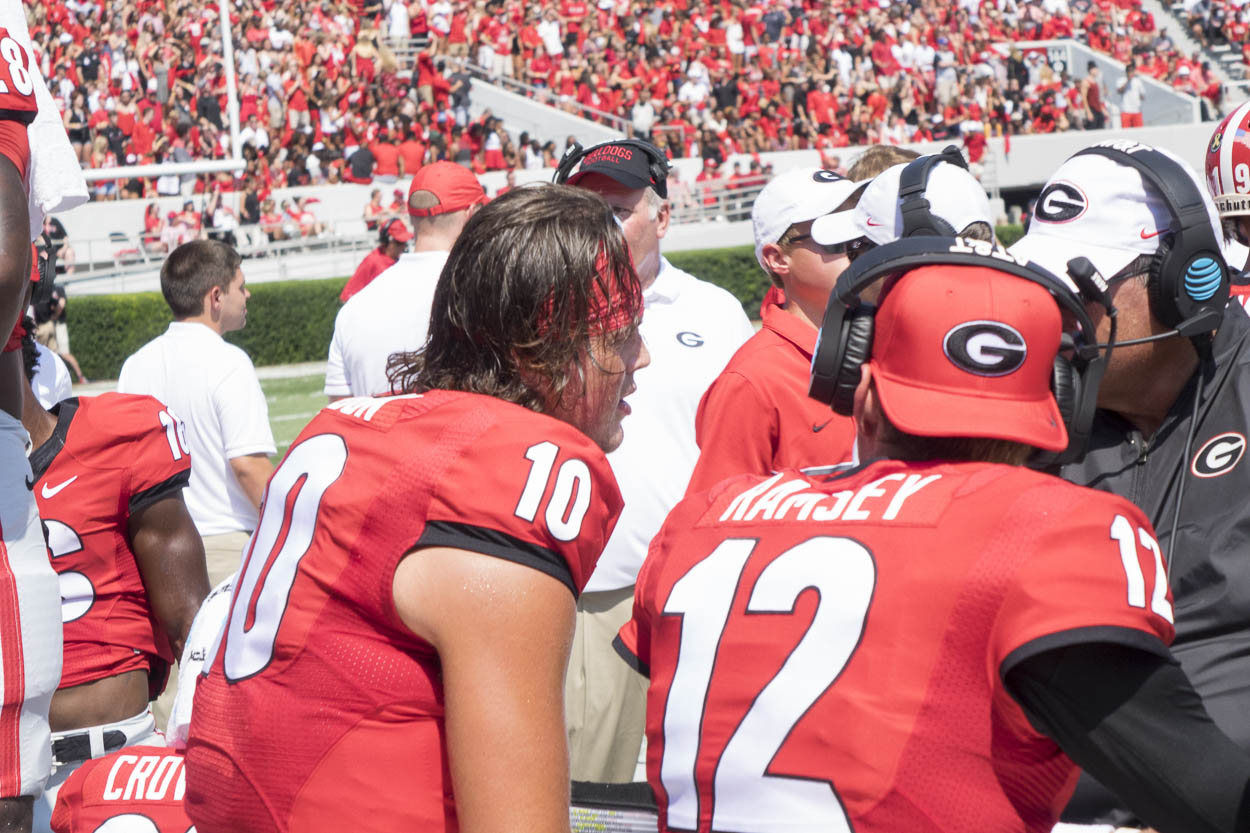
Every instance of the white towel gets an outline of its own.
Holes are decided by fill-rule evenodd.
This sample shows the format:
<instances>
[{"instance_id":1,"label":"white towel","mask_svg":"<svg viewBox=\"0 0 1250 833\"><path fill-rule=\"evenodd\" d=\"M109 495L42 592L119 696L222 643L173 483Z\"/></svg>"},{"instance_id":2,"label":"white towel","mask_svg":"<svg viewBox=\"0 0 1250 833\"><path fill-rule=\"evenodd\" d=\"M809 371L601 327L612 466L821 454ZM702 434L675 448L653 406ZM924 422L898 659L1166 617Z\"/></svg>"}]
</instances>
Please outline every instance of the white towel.
<instances>
[{"instance_id":1,"label":"white towel","mask_svg":"<svg viewBox=\"0 0 1250 833\"><path fill-rule=\"evenodd\" d=\"M31 240L36 240L42 231L44 215L68 210L88 201L89 195L85 178L66 134L61 115L47 87L36 61L21 0L0 0L0 23L27 53L38 106L38 114L28 130L31 157L28 175Z\"/></svg>"}]
</instances>

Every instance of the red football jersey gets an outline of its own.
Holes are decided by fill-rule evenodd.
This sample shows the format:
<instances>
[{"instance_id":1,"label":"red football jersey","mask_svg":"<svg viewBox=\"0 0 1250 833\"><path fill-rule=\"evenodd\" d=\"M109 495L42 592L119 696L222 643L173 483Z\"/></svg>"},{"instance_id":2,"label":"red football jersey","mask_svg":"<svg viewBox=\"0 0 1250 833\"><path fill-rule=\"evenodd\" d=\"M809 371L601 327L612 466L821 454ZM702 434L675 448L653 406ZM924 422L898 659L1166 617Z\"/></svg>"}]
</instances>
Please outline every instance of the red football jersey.
<instances>
[{"instance_id":1,"label":"red football jersey","mask_svg":"<svg viewBox=\"0 0 1250 833\"><path fill-rule=\"evenodd\" d=\"M35 83L31 68L33 62L28 53L5 28L0 27L0 153L10 159L21 174L25 178L29 161L29 146L26 127L34 120L38 107L35 95Z\"/></svg>"},{"instance_id":2,"label":"red football jersey","mask_svg":"<svg viewBox=\"0 0 1250 833\"><path fill-rule=\"evenodd\" d=\"M56 833L94 833L112 819L114 823L106 830L121 829L135 833L188 833L192 826L183 807L183 799L186 787L184 757L180 751L164 747L139 746L125 748L102 758L88 761L75 771L60 788L51 819L51 829Z\"/></svg>"},{"instance_id":3,"label":"red football jersey","mask_svg":"<svg viewBox=\"0 0 1250 833\"><path fill-rule=\"evenodd\" d=\"M268 484L262 515L238 579L224 636L196 691L188 748L188 812L200 832L355 830L364 818L372 830L456 830L457 824L443 736L443 696L438 653L403 624L393 603L392 582L397 565L415 547L448 546L515 561L560 579L576 595L589 577L623 504L605 456L585 435L567 424L495 398L437 390L426 395L345 399L322 411L303 431Z\"/></svg>"},{"instance_id":4,"label":"red football jersey","mask_svg":"<svg viewBox=\"0 0 1250 833\"><path fill-rule=\"evenodd\" d=\"M1124 499L1072 485L1023 468L986 464L915 464L881 461L826 479L786 471L771 478L744 477L683 501L668 518L639 575L633 619L622 628L617 648L649 674L647 772L661 809L661 829L754 831L795 830L932 833L965 830L1050 831L1074 785L1078 770L1053 741L1035 731L1001 682L1008 669L1024 658L1055 647L1086 641L1115 642L1162 653L1173 635L1170 600L1160 552L1146 517Z\"/></svg>"},{"instance_id":5,"label":"red football jersey","mask_svg":"<svg viewBox=\"0 0 1250 833\"><path fill-rule=\"evenodd\" d=\"M53 409L58 422L51 438L32 453L30 460L36 483L34 490L53 565L59 577L64 628L64 662L60 687L70 687L140 668L152 673L153 697L162 690L168 666L174 659L165 631L155 618L128 536L129 518L137 510L178 492L187 485L191 464L181 421L158 400L149 396L110 393L63 401Z\"/></svg>"}]
</instances>

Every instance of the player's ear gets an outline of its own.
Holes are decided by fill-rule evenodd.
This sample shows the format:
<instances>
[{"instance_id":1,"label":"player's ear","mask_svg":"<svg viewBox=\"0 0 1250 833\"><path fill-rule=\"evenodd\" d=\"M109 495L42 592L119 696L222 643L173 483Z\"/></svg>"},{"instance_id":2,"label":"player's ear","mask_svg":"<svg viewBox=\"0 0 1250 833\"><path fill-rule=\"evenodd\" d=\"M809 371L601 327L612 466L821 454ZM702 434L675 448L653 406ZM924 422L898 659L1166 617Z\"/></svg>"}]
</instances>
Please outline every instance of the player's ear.
<instances>
[{"instance_id":1,"label":"player's ear","mask_svg":"<svg viewBox=\"0 0 1250 833\"><path fill-rule=\"evenodd\" d=\"M859 444L862 454L864 449L874 446L881 427L881 416L880 405L872 379L870 367L865 363L861 368L861 378L854 395L854 416Z\"/></svg>"}]
</instances>

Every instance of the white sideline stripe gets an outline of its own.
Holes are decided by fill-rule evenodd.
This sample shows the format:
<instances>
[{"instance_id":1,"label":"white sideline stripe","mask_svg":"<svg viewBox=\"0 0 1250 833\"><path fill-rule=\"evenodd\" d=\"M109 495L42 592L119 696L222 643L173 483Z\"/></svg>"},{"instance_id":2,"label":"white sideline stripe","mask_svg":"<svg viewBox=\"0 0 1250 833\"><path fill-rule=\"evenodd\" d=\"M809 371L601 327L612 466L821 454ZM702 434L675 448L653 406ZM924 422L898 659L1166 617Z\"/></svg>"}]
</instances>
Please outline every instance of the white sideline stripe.
<instances>
[{"instance_id":1,"label":"white sideline stripe","mask_svg":"<svg viewBox=\"0 0 1250 833\"><path fill-rule=\"evenodd\" d=\"M299 420L308 420L319 413L321 411L313 411L311 412L304 412L293 414L271 417L270 422L279 422Z\"/></svg>"}]
</instances>

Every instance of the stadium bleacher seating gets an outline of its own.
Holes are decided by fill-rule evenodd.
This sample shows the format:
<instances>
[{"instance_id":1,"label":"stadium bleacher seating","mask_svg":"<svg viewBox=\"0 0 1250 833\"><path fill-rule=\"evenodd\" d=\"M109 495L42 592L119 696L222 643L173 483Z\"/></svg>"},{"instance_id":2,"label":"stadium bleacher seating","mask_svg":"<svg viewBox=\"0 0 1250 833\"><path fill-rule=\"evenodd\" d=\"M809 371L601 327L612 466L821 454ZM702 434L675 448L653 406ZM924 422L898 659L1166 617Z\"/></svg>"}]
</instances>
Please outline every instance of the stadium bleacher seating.
<instances>
[{"instance_id":1,"label":"stadium bleacher seating","mask_svg":"<svg viewBox=\"0 0 1250 833\"><path fill-rule=\"evenodd\" d=\"M1102 126L1108 119L1105 86L1086 79L1083 67L1055 73L1042 50L1015 46L1030 41L1074 36L1164 82L1203 97L1212 116L1219 111L1222 86L1201 55L1184 56L1139 0L916 0L910 4L873 0L549 0L541 4L499 0L367 0L296 4L242 0L232 14L245 172L95 183L96 199L243 190L253 183L260 201L276 186L341 181L387 183L425 158L448 158L482 171L552 165L556 148L550 137L510 136L498 119L469 120L464 95L470 71L489 77L507 76L555 95L556 106L593 118L618 117L677 157L699 156L719 163L733 154L816 147L830 158L843 145L961 138L975 163L987 136L1054 132ZM207 0L51 0L28 6L32 37L84 167L223 158L231 154L217 6ZM1186 0L1185 23L1205 40L1245 43L1250 7L1226 0Z\"/></svg>"}]
</instances>

